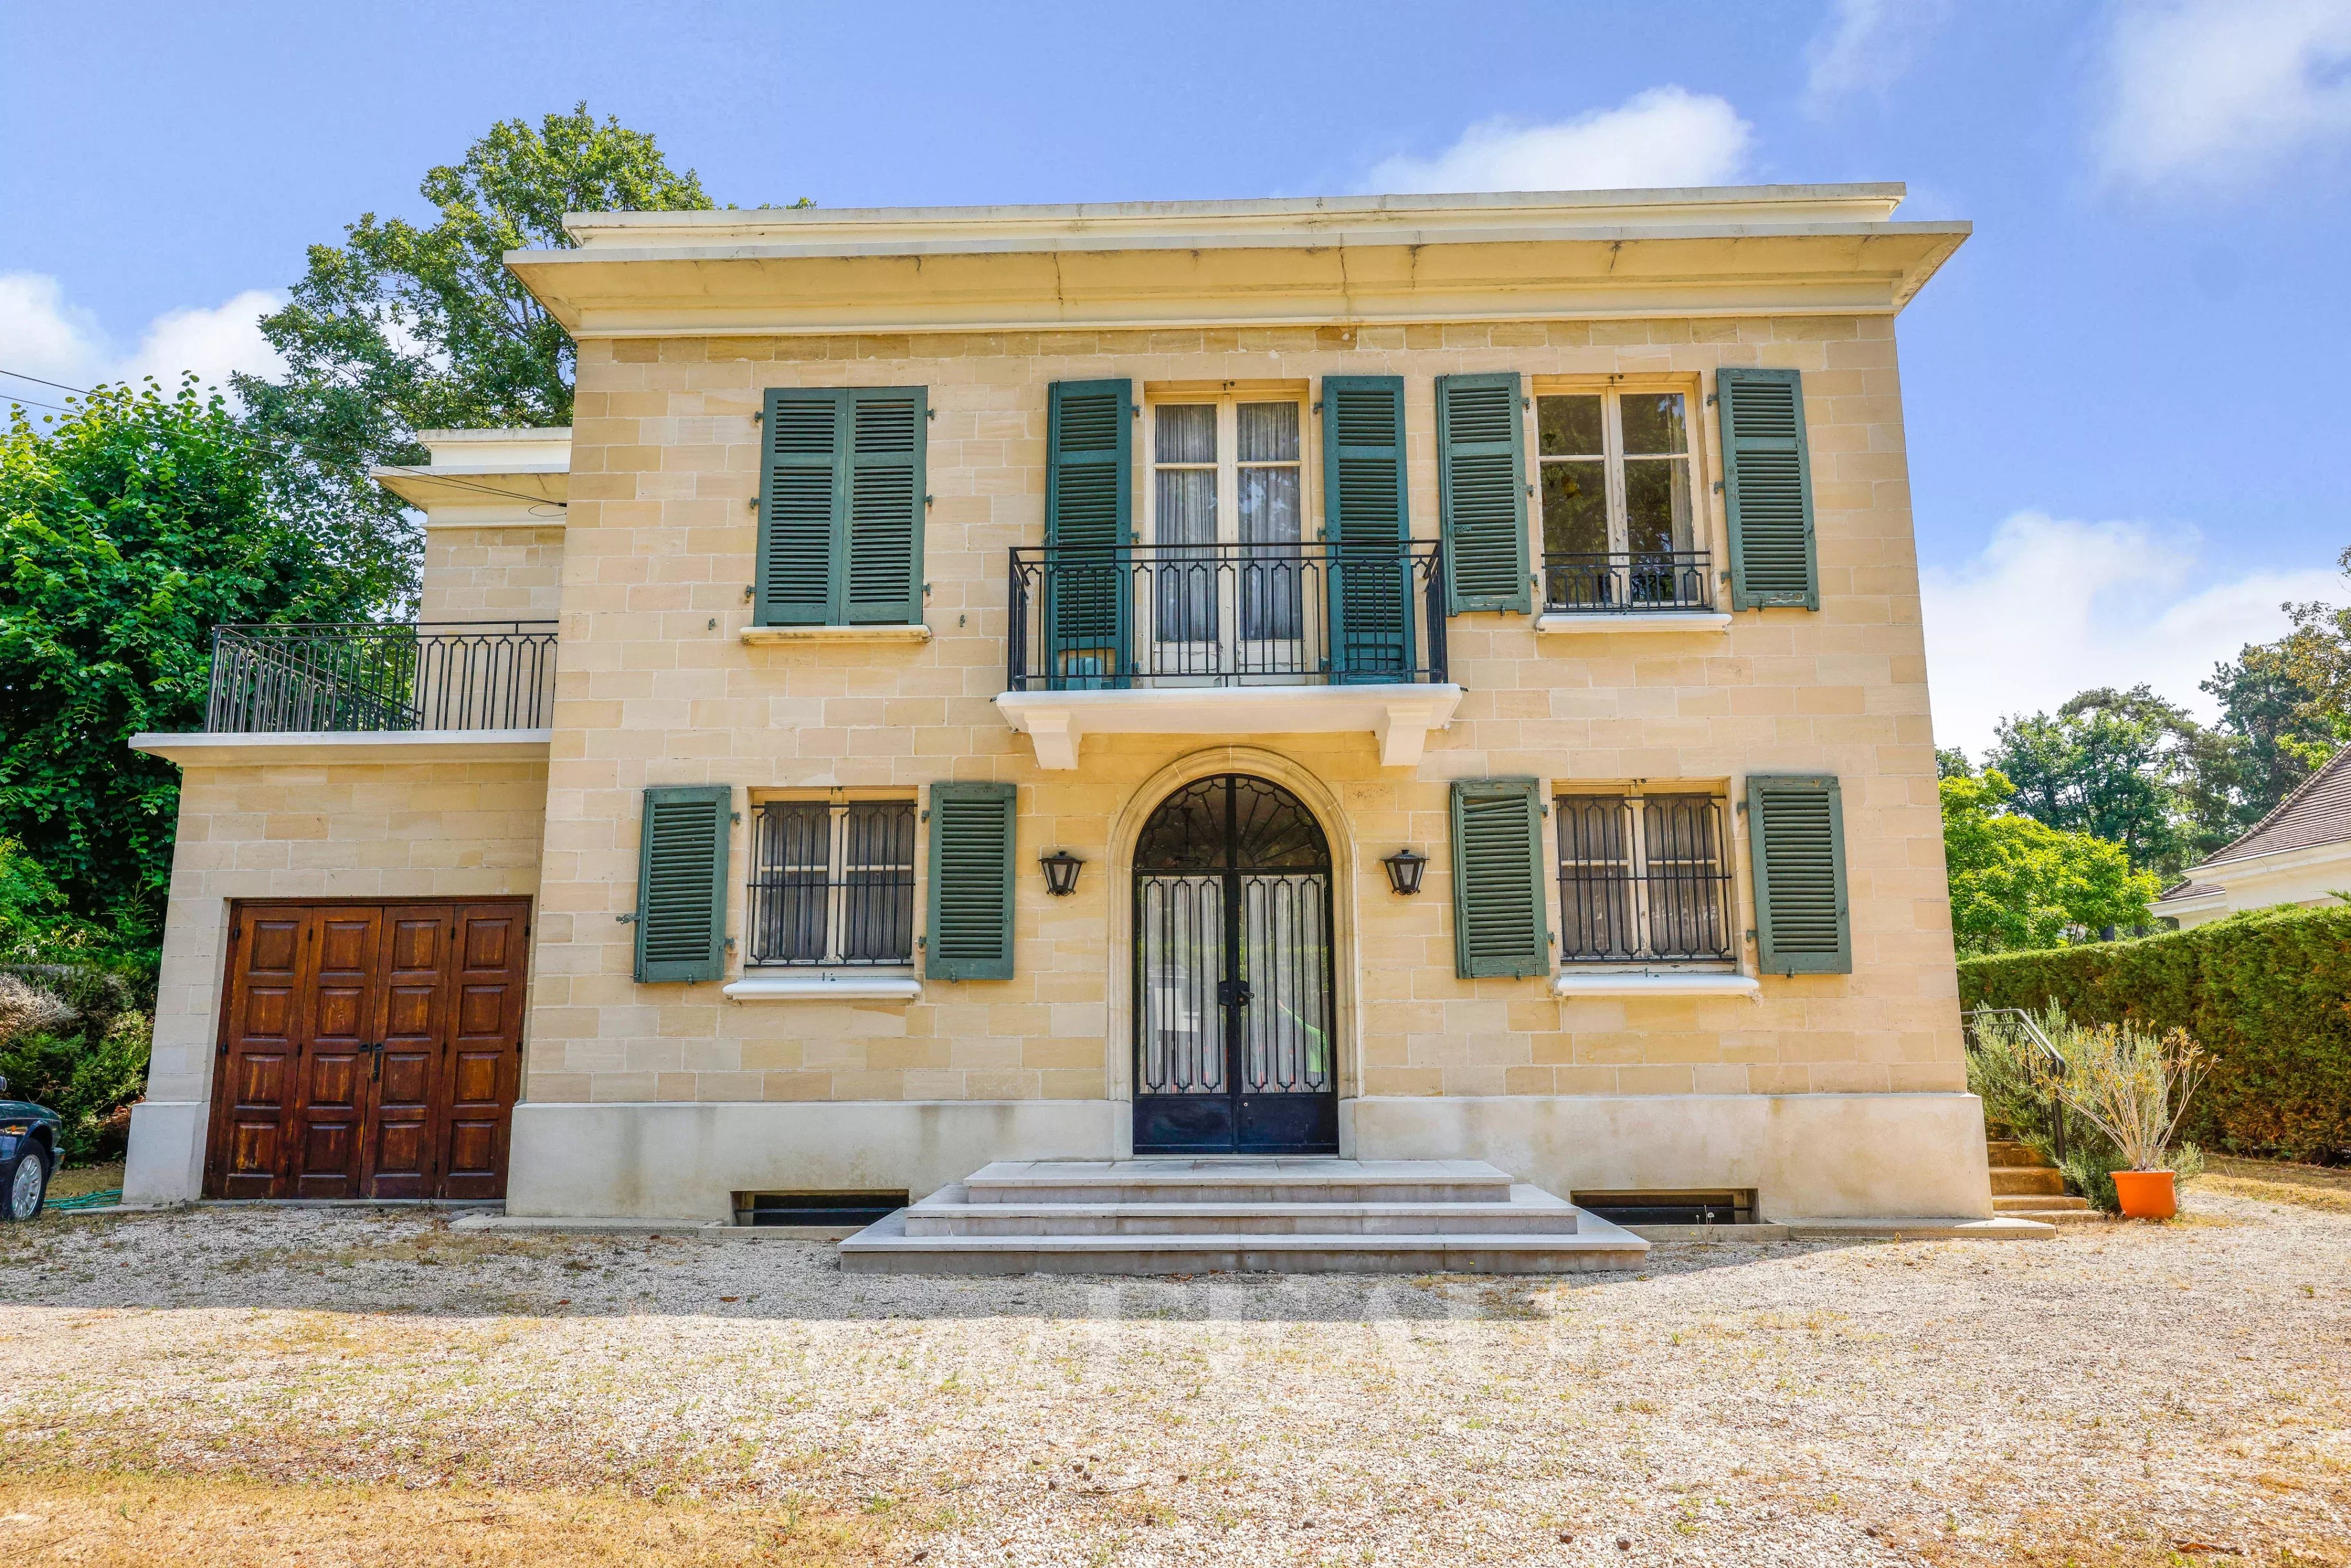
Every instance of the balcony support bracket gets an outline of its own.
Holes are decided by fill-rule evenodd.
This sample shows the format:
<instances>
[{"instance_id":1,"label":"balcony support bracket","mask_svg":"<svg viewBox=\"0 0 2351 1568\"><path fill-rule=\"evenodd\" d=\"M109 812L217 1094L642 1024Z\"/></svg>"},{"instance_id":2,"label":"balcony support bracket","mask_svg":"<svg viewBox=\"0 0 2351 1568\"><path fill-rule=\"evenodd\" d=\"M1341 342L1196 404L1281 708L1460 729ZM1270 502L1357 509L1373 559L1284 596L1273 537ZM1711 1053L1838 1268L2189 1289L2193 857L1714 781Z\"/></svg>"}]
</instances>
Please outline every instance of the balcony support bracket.
<instances>
[{"instance_id":1,"label":"balcony support bracket","mask_svg":"<svg viewBox=\"0 0 2351 1568\"><path fill-rule=\"evenodd\" d=\"M1090 734L1188 735L1228 739L1247 736L1369 732L1378 742L1383 767L1415 767L1422 760L1428 734L1448 725L1462 698L1462 687L1449 684L1210 687L1118 690L1004 692L994 700L1010 728L1030 736L1040 768L1067 770L1076 768L1083 737Z\"/></svg>"}]
</instances>

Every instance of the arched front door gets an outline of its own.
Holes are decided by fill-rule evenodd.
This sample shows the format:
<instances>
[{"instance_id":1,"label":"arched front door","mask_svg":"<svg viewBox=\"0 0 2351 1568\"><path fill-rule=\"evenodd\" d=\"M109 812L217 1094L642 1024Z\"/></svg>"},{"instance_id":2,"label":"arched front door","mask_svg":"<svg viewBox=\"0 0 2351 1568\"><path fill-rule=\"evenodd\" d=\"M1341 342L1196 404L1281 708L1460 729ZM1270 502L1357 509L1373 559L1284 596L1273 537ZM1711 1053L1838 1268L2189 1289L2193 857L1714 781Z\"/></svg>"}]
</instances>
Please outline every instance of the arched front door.
<instances>
[{"instance_id":1,"label":"arched front door","mask_svg":"<svg viewBox=\"0 0 2351 1568\"><path fill-rule=\"evenodd\" d=\"M1144 828L1135 853L1135 1150L1138 1154L1334 1153L1337 1147L1336 1070L1332 976L1332 859L1322 829L1297 797L1269 781L1243 775L1221 775L1187 784L1161 803Z\"/></svg>"}]
</instances>

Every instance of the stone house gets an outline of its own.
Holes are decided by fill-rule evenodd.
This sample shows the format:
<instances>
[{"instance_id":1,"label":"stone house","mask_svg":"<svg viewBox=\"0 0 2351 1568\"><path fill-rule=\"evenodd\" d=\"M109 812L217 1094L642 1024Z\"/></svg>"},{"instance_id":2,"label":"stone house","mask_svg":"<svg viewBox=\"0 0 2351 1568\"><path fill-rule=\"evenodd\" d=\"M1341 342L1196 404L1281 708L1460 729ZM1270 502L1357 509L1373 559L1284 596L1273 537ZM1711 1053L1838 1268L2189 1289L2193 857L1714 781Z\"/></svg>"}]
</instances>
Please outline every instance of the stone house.
<instances>
[{"instance_id":1,"label":"stone house","mask_svg":"<svg viewBox=\"0 0 2351 1568\"><path fill-rule=\"evenodd\" d=\"M1970 232L1964 224L1895 222L1900 186L1859 185L1026 207L579 214L573 249L514 254L509 267L579 340L572 428L432 433L430 465L380 476L428 519L419 626L223 629L207 731L137 740L184 769L152 1079L134 1120L128 1197L496 1197L516 1215L685 1218L842 1214L930 1194L992 1160L1242 1153L1478 1160L1595 1204L1667 1208L1692 1196L1769 1218L1989 1215L1982 1120L1965 1090L1896 352L1895 317Z\"/></svg>"},{"instance_id":2,"label":"stone house","mask_svg":"<svg viewBox=\"0 0 2351 1568\"><path fill-rule=\"evenodd\" d=\"M2151 906L2155 914L2185 930L2249 910L2284 905L2334 906L2351 887L2351 747L2341 747L2248 831L2194 866Z\"/></svg>"}]
</instances>

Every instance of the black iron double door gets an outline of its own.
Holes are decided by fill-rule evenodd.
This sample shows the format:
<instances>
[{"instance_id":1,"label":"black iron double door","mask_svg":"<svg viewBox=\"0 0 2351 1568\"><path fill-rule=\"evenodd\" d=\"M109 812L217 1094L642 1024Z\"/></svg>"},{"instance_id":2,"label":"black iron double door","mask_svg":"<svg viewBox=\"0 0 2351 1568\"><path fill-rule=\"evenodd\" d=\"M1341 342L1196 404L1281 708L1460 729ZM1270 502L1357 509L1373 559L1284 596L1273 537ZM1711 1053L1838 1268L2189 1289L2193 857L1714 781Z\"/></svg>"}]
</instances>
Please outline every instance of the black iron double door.
<instances>
[{"instance_id":1,"label":"black iron double door","mask_svg":"<svg viewBox=\"0 0 2351 1568\"><path fill-rule=\"evenodd\" d=\"M1334 1153L1337 1148L1336 1052L1333 1034L1331 854L1322 829L1301 801L1276 784L1244 775L1222 775L1188 784L1160 805L1144 829L1135 859L1135 1150L1138 1154Z\"/></svg>"}]
</instances>

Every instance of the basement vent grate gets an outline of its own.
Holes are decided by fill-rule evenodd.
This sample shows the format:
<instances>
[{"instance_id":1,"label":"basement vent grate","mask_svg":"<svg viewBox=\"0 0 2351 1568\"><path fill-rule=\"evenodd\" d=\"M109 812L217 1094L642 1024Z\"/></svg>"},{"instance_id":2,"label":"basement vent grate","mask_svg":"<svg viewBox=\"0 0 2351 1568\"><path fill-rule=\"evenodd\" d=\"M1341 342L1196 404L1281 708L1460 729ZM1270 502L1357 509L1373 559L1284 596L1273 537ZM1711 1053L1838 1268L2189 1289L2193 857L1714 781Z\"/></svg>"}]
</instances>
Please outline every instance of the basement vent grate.
<instances>
[{"instance_id":1,"label":"basement vent grate","mask_svg":"<svg viewBox=\"0 0 2351 1568\"><path fill-rule=\"evenodd\" d=\"M1753 1191L1733 1190L1573 1191L1572 1203L1612 1223L1627 1226L1744 1225L1756 1223Z\"/></svg>"},{"instance_id":2,"label":"basement vent grate","mask_svg":"<svg viewBox=\"0 0 2351 1568\"><path fill-rule=\"evenodd\" d=\"M879 1190L767 1193L739 1193L735 1196L736 1220L738 1225L765 1226L865 1227L910 1204L909 1192Z\"/></svg>"}]
</instances>

